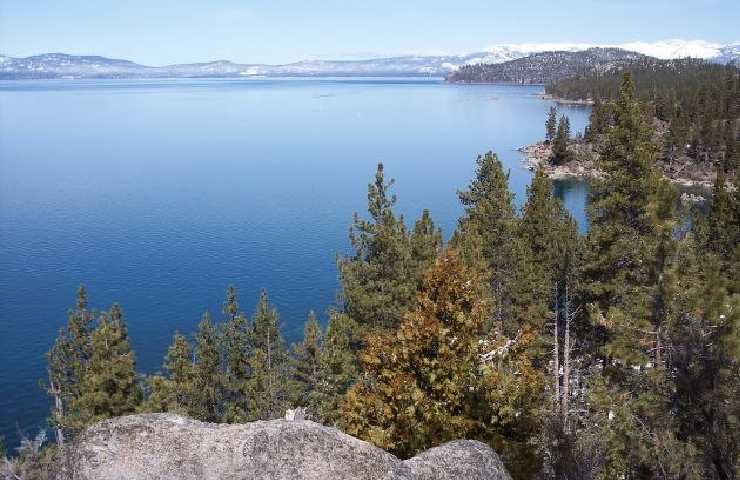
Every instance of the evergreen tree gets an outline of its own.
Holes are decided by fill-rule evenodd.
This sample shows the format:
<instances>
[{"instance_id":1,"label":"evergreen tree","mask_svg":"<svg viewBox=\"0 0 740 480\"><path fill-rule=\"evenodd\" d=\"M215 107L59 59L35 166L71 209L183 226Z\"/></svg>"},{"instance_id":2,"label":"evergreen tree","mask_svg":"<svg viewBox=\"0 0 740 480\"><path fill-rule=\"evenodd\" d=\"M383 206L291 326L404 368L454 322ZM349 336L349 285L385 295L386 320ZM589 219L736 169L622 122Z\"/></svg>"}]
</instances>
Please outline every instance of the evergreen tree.
<instances>
[{"instance_id":1,"label":"evergreen tree","mask_svg":"<svg viewBox=\"0 0 740 480\"><path fill-rule=\"evenodd\" d=\"M723 167L726 173L727 172L737 171L738 165L738 147L735 130L735 121L731 119L725 123L724 136L723 142L725 147Z\"/></svg>"},{"instance_id":2,"label":"evergreen tree","mask_svg":"<svg viewBox=\"0 0 740 480\"><path fill-rule=\"evenodd\" d=\"M347 312L362 328L393 327L412 303L415 283L409 238L402 217L397 217L392 210L397 198L389 193L393 181L385 182L383 164L379 162L374 183L368 186L368 210L372 220L364 220L355 214L350 233L350 239L354 252L353 256L341 258L338 263L341 276L343 298Z\"/></svg>"},{"instance_id":3,"label":"evergreen tree","mask_svg":"<svg viewBox=\"0 0 740 480\"><path fill-rule=\"evenodd\" d=\"M733 214L732 197L726 186L726 176L722 167L718 165L716 178L712 194L711 205L710 211L708 217L708 232L707 245L708 249L724 259L729 259L740 241L740 236L737 235L738 227Z\"/></svg>"},{"instance_id":4,"label":"evergreen tree","mask_svg":"<svg viewBox=\"0 0 740 480\"><path fill-rule=\"evenodd\" d=\"M249 407L248 416L250 420L264 420L278 418L284 415L286 408L290 407L291 394L288 382L290 365L284 342L279 327L279 317L276 309L270 305L266 292L262 290L256 309L249 334L250 344L250 354L249 358L250 376L247 384L248 400Z\"/></svg>"},{"instance_id":5,"label":"evergreen tree","mask_svg":"<svg viewBox=\"0 0 740 480\"><path fill-rule=\"evenodd\" d=\"M164 367L168 375L169 379L173 384L177 405L181 408L189 405L192 392L193 370L193 355L191 346L186 337L178 332L175 332L172 343L168 349L165 359Z\"/></svg>"},{"instance_id":6,"label":"evergreen tree","mask_svg":"<svg viewBox=\"0 0 740 480\"><path fill-rule=\"evenodd\" d=\"M550 162L555 165L561 165L570 161L571 155L567 148L570 137L570 124L568 116L561 116L558 124L557 131L554 138L552 151L552 155Z\"/></svg>"},{"instance_id":7,"label":"evergreen tree","mask_svg":"<svg viewBox=\"0 0 740 480\"><path fill-rule=\"evenodd\" d=\"M341 410L340 406L347 391L357 378L358 372L357 357L353 345L357 343L357 325L344 313L333 311L329 313L329 321L319 358L317 386L309 395L309 411L322 423L332 426L338 426Z\"/></svg>"},{"instance_id":8,"label":"evergreen tree","mask_svg":"<svg viewBox=\"0 0 740 480\"><path fill-rule=\"evenodd\" d=\"M507 452L506 460L516 464L514 453L527 451L526 445L515 441L521 433L534 427L531 407L536 404L539 381L537 374L518 353L511 364L506 358L518 347L522 337L500 346L493 337L490 342L483 342L484 326L489 314L489 306L483 295L479 274L466 269L454 253L447 252L441 256L425 277L416 308L406 315L397 332L378 333L370 336L367 346L361 356L364 376L347 394L342 416L346 431L405 458L432 446L458 438L475 438L490 442ZM517 448L511 448L511 442L517 443Z\"/></svg>"},{"instance_id":9,"label":"evergreen tree","mask_svg":"<svg viewBox=\"0 0 740 480\"><path fill-rule=\"evenodd\" d=\"M651 142L651 132L634 97L634 87L631 77L627 72L620 93L620 97L614 105L615 125L610 129L606 150L602 156L601 167L608 177L595 182L590 193L588 210L590 225L587 241L589 254L583 271L590 282L587 287L589 299L594 300L603 311L612 306L619 306L639 299L639 293L632 288L644 285L648 277L645 239L654 232L647 207L653 199L658 182L653 166L654 147Z\"/></svg>"},{"instance_id":10,"label":"evergreen tree","mask_svg":"<svg viewBox=\"0 0 740 480\"><path fill-rule=\"evenodd\" d=\"M421 218L416 221L410 238L411 248L411 256L413 264L413 268L417 280L417 284L420 283L426 270L432 265L442 248L443 243L441 230L436 227L427 209L424 209Z\"/></svg>"},{"instance_id":11,"label":"evergreen tree","mask_svg":"<svg viewBox=\"0 0 740 480\"><path fill-rule=\"evenodd\" d=\"M68 313L69 317L67 330L68 332L68 346L71 363L71 387L70 392L73 396L78 393L75 389L75 384L78 388L85 373L86 365L92 357L91 329L93 321L93 314L87 310L87 293L84 285L80 285L77 294L76 309Z\"/></svg>"},{"instance_id":12,"label":"evergreen tree","mask_svg":"<svg viewBox=\"0 0 740 480\"><path fill-rule=\"evenodd\" d=\"M100 316L99 323L91 335L92 354L82 382L80 396L74 402L73 409L79 411L79 428L103 419L134 412L141 400L142 394L136 380L134 352L130 349L126 325L119 305L114 305L109 312L105 312Z\"/></svg>"},{"instance_id":13,"label":"evergreen tree","mask_svg":"<svg viewBox=\"0 0 740 480\"><path fill-rule=\"evenodd\" d=\"M670 306L677 291L675 269L676 242L675 237L677 195L672 186L658 179L652 166L654 151L650 129L646 124L640 104L636 101L631 75L625 74L620 96L613 106L614 124L609 132L602 168L607 175L594 187L589 210L591 228L587 238L588 248L584 274L583 293L590 302L588 311L597 328L596 353L604 370L598 370L594 378L586 432L592 428L588 425L602 425L595 435L605 442L604 476L645 476L655 478L682 478L691 469L693 447L675 435L675 415L671 414L672 367L666 353L674 340L670 330Z\"/></svg>"},{"instance_id":14,"label":"evergreen tree","mask_svg":"<svg viewBox=\"0 0 740 480\"><path fill-rule=\"evenodd\" d=\"M91 336L94 313L88 310L86 288L81 285L77 292L77 299L75 309L68 311L67 327L60 331L59 335L51 349L47 354L49 369L49 393L54 399L54 406L52 410L51 423L56 429L56 441L62 444L66 433L74 433L71 426L82 424L76 417L80 414L73 408L81 393L82 383L87 370L92 353L92 345Z\"/></svg>"},{"instance_id":15,"label":"evergreen tree","mask_svg":"<svg viewBox=\"0 0 740 480\"><path fill-rule=\"evenodd\" d=\"M504 173L501 162L495 154L489 152L477 158L476 177L471 183L467 191L459 192L458 196L465 210L464 216L460 219L458 227L450 243L468 265L487 276L494 302L492 316L486 327L494 327L510 335L514 335L519 327L511 314L512 304L512 286L519 270L521 245L517 236L517 222L513 200L513 195L508 188L509 173Z\"/></svg>"},{"instance_id":16,"label":"evergreen tree","mask_svg":"<svg viewBox=\"0 0 740 480\"><path fill-rule=\"evenodd\" d=\"M579 240L576 223L562 204L552 193L552 183L542 169L538 169L531 183L527 188L527 200L523 208L523 213L519 226L519 235L526 245L528 252L528 259L532 273L527 280L528 290L517 293L517 302L530 308L529 318L534 327L541 328L549 312L557 308L555 298L563 294L563 283L568 275L572 275L579 244Z\"/></svg>"},{"instance_id":17,"label":"evergreen tree","mask_svg":"<svg viewBox=\"0 0 740 480\"><path fill-rule=\"evenodd\" d=\"M470 438L479 433L480 420L476 419L478 395L482 395L478 364L479 343L488 311L480 293L478 278L465 270L454 254L446 254L428 273L416 309L406 315L397 332L378 333L371 336L361 356L365 377L348 392L343 414L346 431L405 458L433 445L457 438Z\"/></svg>"},{"instance_id":18,"label":"evergreen tree","mask_svg":"<svg viewBox=\"0 0 740 480\"><path fill-rule=\"evenodd\" d=\"M675 378L672 401L678 424L676 434L692 443L701 457L699 464L703 471L703 478L736 478L740 470L740 405L737 400L740 391L740 296L728 294L728 281L721 272L720 263L712 256L697 258L695 247L687 246L680 263L680 283L671 310L675 312L672 318L672 366Z\"/></svg>"},{"instance_id":19,"label":"evergreen tree","mask_svg":"<svg viewBox=\"0 0 740 480\"><path fill-rule=\"evenodd\" d=\"M527 191L527 198L519 227L520 235L527 248L527 275L523 280L523 285L515 295L520 317L524 319L533 333L530 355L541 373L549 378L544 391L546 395L541 411L543 427L539 431L543 442L541 454L547 461L543 468L550 468L557 479L565 476L562 457L570 438L571 409L573 358L576 328L572 321L571 300L580 248L580 242L575 221L552 192L552 183L542 169L538 169Z\"/></svg>"},{"instance_id":20,"label":"evergreen tree","mask_svg":"<svg viewBox=\"0 0 740 480\"><path fill-rule=\"evenodd\" d=\"M194 385L192 349L185 336L176 332L166 354L163 366L167 376L159 374L152 375L147 378L148 390L145 401L142 405L140 410L144 412L170 412L185 415L190 415L193 408Z\"/></svg>"},{"instance_id":21,"label":"evergreen tree","mask_svg":"<svg viewBox=\"0 0 740 480\"><path fill-rule=\"evenodd\" d=\"M235 286L230 286L227 291L226 299L223 305L222 312L224 317L223 332L225 375L225 420L230 422L243 421L247 418L248 407L247 402L247 384L249 372L248 356L249 352L249 328L247 320L244 315L239 309Z\"/></svg>"},{"instance_id":22,"label":"evergreen tree","mask_svg":"<svg viewBox=\"0 0 740 480\"><path fill-rule=\"evenodd\" d=\"M548 113L548 117L545 124L546 136L546 141L551 142L556 138L557 120L557 109L553 106L551 106Z\"/></svg>"},{"instance_id":23,"label":"evergreen tree","mask_svg":"<svg viewBox=\"0 0 740 480\"><path fill-rule=\"evenodd\" d=\"M306 407L310 406L310 397L317 387L319 380L320 359L323 346L323 336L321 328L314 312L310 311L304 327L304 336L302 342L293 346L294 371L294 375L298 388L297 402L299 406Z\"/></svg>"},{"instance_id":24,"label":"evergreen tree","mask_svg":"<svg viewBox=\"0 0 740 480\"><path fill-rule=\"evenodd\" d=\"M601 135L605 133L608 121L608 105L604 104L599 96L597 94L594 98L594 103L592 107L589 119L589 123L585 136L587 140L594 141Z\"/></svg>"},{"instance_id":25,"label":"evergreen tree","mask_svg":"<svg viewBox=\"0 0 740 480\"><path fill-rule=\"evenodd\" d=\"M212 322L210 314L206 312L202 317L198 330L195 336L195 361L193 367L193 389L191 413L193 417L202 421L213 422L221 421L224 414L223 398L224 394L224 373L221 367L221 355L220 348L221 342L216 327Z\"/></svg>"}]
</instances>

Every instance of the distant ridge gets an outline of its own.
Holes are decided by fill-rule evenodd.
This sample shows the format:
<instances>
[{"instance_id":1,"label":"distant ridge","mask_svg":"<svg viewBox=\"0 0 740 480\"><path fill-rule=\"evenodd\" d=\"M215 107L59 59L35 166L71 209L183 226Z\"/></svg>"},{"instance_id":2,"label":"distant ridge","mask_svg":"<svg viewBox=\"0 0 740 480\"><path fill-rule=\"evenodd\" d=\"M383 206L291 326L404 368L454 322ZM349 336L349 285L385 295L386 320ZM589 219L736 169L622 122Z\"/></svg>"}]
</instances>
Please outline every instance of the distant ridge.
<instances>
[{"instance_id":1,"label":"distant ridge","mask_svg":"<svg viewBox=\"0 0 740 480\"><path fill-rule=\"evenodd\" d=\"M576 52L544 52L498 64L487 64L465 65L447 76L446 80L453 83L502 83L525 84L546 84L577 75L593 73L605 73L628 64L638 62L656 63L669 61L646 56L642 54L616 48L602 48L598 47Z\"/></svg>"},{"instance_id":2,"label":"distant ridge","mask_svg":"<svg viewBox=\"0 0 740 480\"><path fill-rule=\"evenodd\" d=\"M605 48L595 47L583 51L571 52L567 51L543 52L502 63L465 65L444 77L450 83L500 83L523 84L553 84L565 79L585 76L590 77L595 75L599 77L627 69L671 70L694 66L698 64L720 64L703 59L687 57L672 59L661 59L618 48ZM731 58L729 65L738 65L737 58Z\"/></svg>"},{"instance_id":3,"label":"distant ridge","mask_svg":"<svg viewBox=\"0 0 740 480\"><path fill-rule=\"evenodd\" d=\"M574 53L588 51L596 48L605 51L618 51L664 59L691 57L721 63L740 61L740 42L722 45L701 41L668 40L654 43L638 42L609 46L586 44L568 44L556 43L499 45L490 47L487 51L461 55L431 56L401 56L360 60L308 60L282 65L250 64L240 64L225 60L165 66L147 66L123 59L113 59L100 56L78 56L61 53L49 53L21 58L0 55L0 79L89 78L142 78L241 77L266 76L272 77L289 76L297 77L306 76L445 76L467 65L490 64L501 64L547 52Z\"/></svg>"}]
</instances>

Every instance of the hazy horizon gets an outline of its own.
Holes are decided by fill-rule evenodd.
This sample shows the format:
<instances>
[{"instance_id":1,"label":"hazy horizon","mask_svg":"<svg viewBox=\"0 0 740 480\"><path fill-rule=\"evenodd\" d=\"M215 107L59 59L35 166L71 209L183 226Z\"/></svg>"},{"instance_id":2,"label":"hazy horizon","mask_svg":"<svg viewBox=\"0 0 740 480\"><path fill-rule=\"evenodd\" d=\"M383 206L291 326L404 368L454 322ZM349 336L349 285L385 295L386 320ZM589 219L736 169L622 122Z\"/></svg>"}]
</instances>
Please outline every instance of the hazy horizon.
<instances>
[{"instance_id":1,"label":"hazy horizon","mask_svg":"<svg viewBox=\"0 0 740 480\"><path fill-rule=\"evenodd\" d=\"M219 0L203 4L193 0L150 2L136 0L122 4L106 0L94 3L72 0L63 4L44 0L33 3L11 0L0 5L0 44L5 55L23 57L52 52L126 59L144 65L157 66L226 59L238 63L261 64L282 64L315 59L364 59L411 55L455 55L484 51L492 45L530 43L581 43L614 45L633 42L653 42L671 39L700 40L717 44L728 44L739 40L736 26L740 17L740 3L728 0L685 1L579 0L556 4L538 0L527 0L494 6L480 0L465 0L454 5L434 0L418 5L402 4L381 0L371 6L349 7L343 2L329 0L317 5L308 5L292 0L276 5L266 1Z\"/></svg>"},{"instance_id":2,"label":"hazy horizon","mask_svg":"<svg viewBox=\"0 0 740 480\"><path fill-rule=\"evenodd\" d=\"M568 50L577 47L588 48L593 47L620 48L641 53L659 58L680 58L680 54L675 56L670 54L670 42L685 43L686 49L695 52L701 52L710 49L728 45L740 45L740 41L721 43L709 42L705 40L666 39L653 42L636 41L611 44L603 44L588 42L545 42L503 43L465 52L432 52L420 53L410 52L384 53L374 54L368 51L366 55L361 54L332 57L308 57L285 63L275 62L242 62L216 55L209 58L204 58L181 64L192 64L228 61L238 64L252 64L279 65L309 61L357 61L409 57L432 57L441 56L464 57L468 55L479 53L490 53L496 48L505 47L531 49L531 52ZM84 57L99 57L114 60L128 60L145 67L162 67L180 64L173 62L168 62L156 65L143 63L131 58L123 56L113 56L98 52L74 52L55 50L50 50L27 55L17 55L0 51L0 55L12 58L25 58L47 54L60 54ZM707 58L702 55L693 54L689 56L700 58Z\"/></svg>"}]
</instances>

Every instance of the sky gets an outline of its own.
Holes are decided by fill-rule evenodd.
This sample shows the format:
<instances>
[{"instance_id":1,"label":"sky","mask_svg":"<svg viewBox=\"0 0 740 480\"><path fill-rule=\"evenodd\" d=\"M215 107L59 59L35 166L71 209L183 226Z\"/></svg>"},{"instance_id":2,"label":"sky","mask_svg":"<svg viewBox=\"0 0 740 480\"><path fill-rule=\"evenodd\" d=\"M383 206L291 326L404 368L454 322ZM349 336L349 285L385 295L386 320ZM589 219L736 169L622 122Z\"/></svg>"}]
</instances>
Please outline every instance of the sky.
<instances>
[{"instance_id":1,"label":"sky","mask_svg":"<svg viewBox=\"0 0 740 480\"><path fill-rule=\"evenodd\" d=\"M41 53L55 52L129 59L145 65L159 65L226 59L241 63L286 63L306 59L348 59L410 54L458 54L480 51L494 44L533 42L575 42L609 44L679 38L728 43L740 40L740 0L509 0L374 0L360 2L349 0L0 0L0 53L12 56L28 56Z\"/></svg>"}]
</instances>

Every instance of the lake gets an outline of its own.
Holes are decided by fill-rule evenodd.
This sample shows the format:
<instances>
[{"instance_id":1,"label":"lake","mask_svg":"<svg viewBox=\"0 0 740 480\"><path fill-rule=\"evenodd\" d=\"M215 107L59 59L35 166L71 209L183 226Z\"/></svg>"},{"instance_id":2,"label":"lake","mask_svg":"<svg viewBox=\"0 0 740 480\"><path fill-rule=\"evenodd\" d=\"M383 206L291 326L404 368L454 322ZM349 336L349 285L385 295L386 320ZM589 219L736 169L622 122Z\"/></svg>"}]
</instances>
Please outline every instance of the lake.
<instances>
[{"instance_id":1,"label":"lake","mask_svg":"<svg viewBox=\"0 0 740 480\"><path fill-rule=\"evenodd\" d=\"M546 113L552 102L541 99L541 86L449 85L438 79L342 79L55 80L0 82L0 431L12 448L17 444L16 425L33 436L45 423L49 402L37 382L46 375L44 354L63 325L80 282L87 286L91 307L102 309L117 301L123 306L140 372L156 372L174 331L193 332L204 310L218 315L227 285L236 284L241 307L251 315L260 289L265 288L279 311L287 340L299 340L307 313L312 308L324 319L327 307L335 304L338 287L336 256L349 250L348 231L353 212L365 213L367 189L379 160L385 163L387 175L396 179L397 208L410 225L426 207L449 239L461 210L455 192L466 187L473 174L476 155L493 149L511 171L511 185L520 206L532 174L522 166L517 148L543 138ZM583 227L586 186L579 181L559 182L555 189ZM589 108L563 105L574 131L581 131L588 120Z\"/></svg>"}]
</instances>

